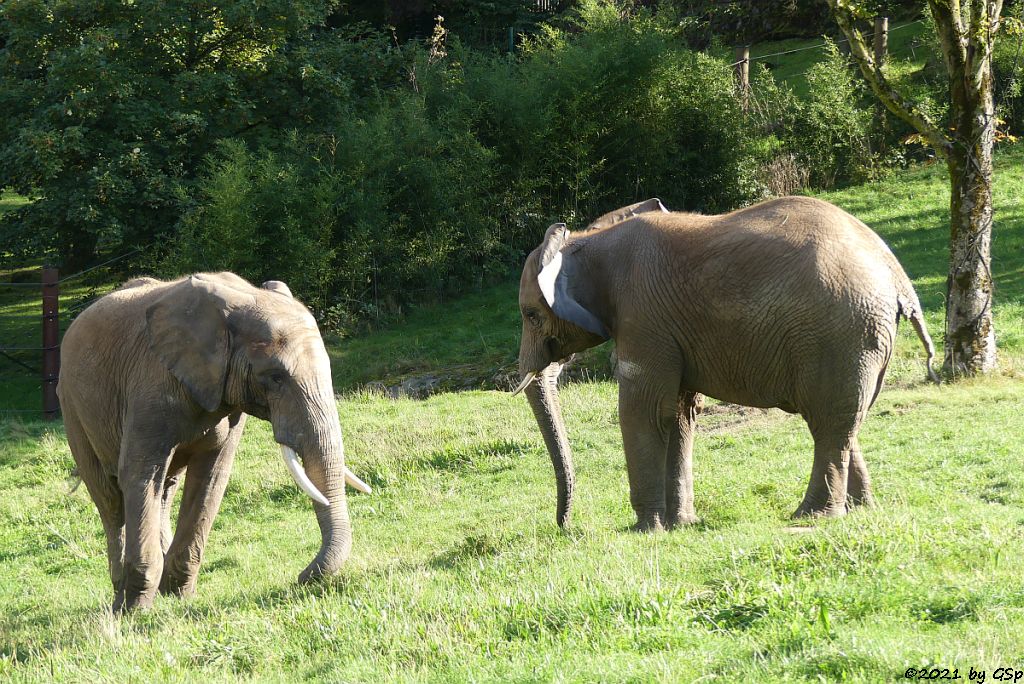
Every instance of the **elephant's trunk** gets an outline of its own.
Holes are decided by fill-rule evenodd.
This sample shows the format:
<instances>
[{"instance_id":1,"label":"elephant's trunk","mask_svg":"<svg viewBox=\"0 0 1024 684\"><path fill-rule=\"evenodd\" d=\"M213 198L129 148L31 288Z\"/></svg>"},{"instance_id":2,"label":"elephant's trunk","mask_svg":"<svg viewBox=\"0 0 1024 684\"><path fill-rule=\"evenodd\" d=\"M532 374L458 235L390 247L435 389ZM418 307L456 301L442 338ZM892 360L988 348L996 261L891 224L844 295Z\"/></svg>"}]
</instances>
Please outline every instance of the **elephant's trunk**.
<instances>
[{"instance_id":1,"label":"elephant's trunk","mask_svg":"<svg viewBox=\"0 0 1024 684\"><path fill-rule=\"evenodd\" d=\"M569 519L571 508L574 484L574 470L571 452L566 433L558 393L557 380L561 367L557 362L549 365L539 373L535 381L526 386L525 392L543 436L554 467L557 485L557 522L560 527L565 527ZM522 367L521 372L526 377Z\"/></svg>"},{"instance_id":2,"label":"elephant's trunk","mask_svg":"<svg viewBox=\"0 0 1024 684\"><path fill-rule=\"evenodd\" d=\"M324 495L330 505L314 501L313 505L321 533L321 544L318 554L299 576L299 582L305 582L335 574L347 559L350 553L352 542L352 535L345 493L344 460L339 433L337 445L322 453L315 453L303 457L304 469L313 485Z\"/></svg>"},{"instance_id":3,"label":"elephant's trunk","mask_svg":"<svg viewBox=\"0 0 1024 684\"><path fill-rule=\"evenodd\" d=\"M299 576L299 582L305 582L335 574L347 559L351 551L352 534L346 499L344 453L341 430L331 396L325 391L323 400L308 403L313 408L309 423L298 438L302 466L300 474L292 473L301 486L311 497L321 533L321 544L318 554ZM305 477L307 486L322 496L316 496L302 484Z\"/></svg>"}]
</instances>

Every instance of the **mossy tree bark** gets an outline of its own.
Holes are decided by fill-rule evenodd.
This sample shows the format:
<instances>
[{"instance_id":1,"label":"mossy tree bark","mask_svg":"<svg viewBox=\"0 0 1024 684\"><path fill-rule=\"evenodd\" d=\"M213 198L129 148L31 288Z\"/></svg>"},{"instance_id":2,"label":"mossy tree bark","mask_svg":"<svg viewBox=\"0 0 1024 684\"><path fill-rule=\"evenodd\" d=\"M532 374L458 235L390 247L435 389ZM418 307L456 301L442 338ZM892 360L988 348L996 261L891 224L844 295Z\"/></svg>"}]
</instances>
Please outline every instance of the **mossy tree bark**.
<instances>
[{"instance_id":1,"label":"mossy tree bark","mask_svg":"<svg viewBox=\"0 0 1024 684\"><path fill-rule=\"evenodd\" d=\"M992 286L990 252L993 219L992 196L992 151L996 125L993 101L992 53L1002 10L1002 0L928 0L946 65L951 102L948 132L896 89L887 79L881 65L876 63L862 32L854 25L860 13L857 0L828 0L838 25L850 43L851 54L876 96L889 110L913 127L947 164L951 187L950 216L950 259L947 285L944 371L951 376L989 372L996 367L995 332L992 311Z\"/></svg>"}]
</instances>

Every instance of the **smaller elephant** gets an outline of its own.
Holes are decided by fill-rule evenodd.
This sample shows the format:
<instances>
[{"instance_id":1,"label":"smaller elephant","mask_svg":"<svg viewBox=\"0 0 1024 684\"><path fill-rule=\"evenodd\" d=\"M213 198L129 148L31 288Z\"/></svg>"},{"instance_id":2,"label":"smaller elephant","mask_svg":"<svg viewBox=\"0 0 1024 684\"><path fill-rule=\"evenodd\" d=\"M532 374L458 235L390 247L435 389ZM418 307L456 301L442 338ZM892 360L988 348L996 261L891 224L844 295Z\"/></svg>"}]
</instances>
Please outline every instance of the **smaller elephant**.
<instances>
[{"instance_id":1,"label":"smaller elephant","mask_svg":"<svg viewBox=\"0 0 1024 684\"><path fill-rule=\"evenodd\" d=\"M350 554L352 536L343 483L368 493L370 488L346 468L328 356L314 318L281 281L269 281L259 289L233 273L192 275L169 283L150 278L135 279L86 308L69 327L62 344L58 391L68 440L79 473L97 508L106 534L110 575L115 592L114 611L150 606L156 592L190 596L194 591L206 541L226 488L235 453L248 414L270 421L290 474L312 501L322 535L320 551L299 577L301 582L336 573ZM171 508L176 491L182 483L184 491L175 529L171 529Z\"/></svg>"},{"instance_id":2,"label":"smaller elephant","mask_svg":"<svg viewBox=\"0 0 1024 684\"><path fill-rule=\"evenodd\" d=\"M879 391L894 347L898 318L908 318L926 349L928 377L938 381L930 365L935 351L923 321L920 303L905 272L884 242L862 222L831 204L807 197L787 197L717 216L670 212L655 198L603 215L580 233L570 234L564 224L554 224L525 262L518 296L523 325L518 367L523 380L515 392L525 391L555 467L558 494L557 523L564 526L570 515L575 473L557 392L557 378L563 364L574 354L611 338L616 342L619 416L637 530L654 530L695 522L691 446L703 395L750 407L774 407L803 416L814 438L814 461L806 493L794 516L832 516L844 514L849 506L872 503L870 479L856 435Z\"/></svg>"}]
</instances>

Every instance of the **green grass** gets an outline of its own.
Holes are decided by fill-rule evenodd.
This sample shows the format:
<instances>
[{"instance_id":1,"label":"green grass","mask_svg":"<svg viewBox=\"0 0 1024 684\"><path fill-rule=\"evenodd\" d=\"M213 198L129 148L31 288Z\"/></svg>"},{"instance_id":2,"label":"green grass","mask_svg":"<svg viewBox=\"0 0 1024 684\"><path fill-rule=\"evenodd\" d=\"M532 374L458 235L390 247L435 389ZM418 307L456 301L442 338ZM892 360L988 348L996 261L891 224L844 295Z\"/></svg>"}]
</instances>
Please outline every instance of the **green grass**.
<instances>
[{"instance_id":1,"label":"green grass","mask_svg":"<svg viewBox=\"0 0 1024 684\"><path fill-rule=\"evenodd\" d=\"M805 75L810 68L822 60L825 54L824 49L814 47L823 44L823 38L809 39L795 39L758 43L751 46L750 52L752 77L757 64L763 63L777 81L788 84L798 96L806 96L809 87ZM909 20L890 20L890 29L888 45L889 60L899 74L923 68L929 55L927 47L922 46L930 28L925 22Z\"/></svg>"},{"instance_id":2,"label":"green grass","mask_svg":"<svg viewBox=\"0 0 1024 684\"><path fill-rule=\"evenodd\" d=\"M1024 549L1024 384L1019 380L1024 353L1024 152L1010 148L998 157L993 268L1002 371L992 378L936 387L922 383L921 350L904 324L889 380L860 435L881 505L841 519L794 527L788 516L800 500L811 463L811 439L801 419L775 411L753 411L713 404L701 419L695 454L698 526L665 534L633 535L613 382L569 383L562 395L578 468L578 495L572 526L563 533L554 525L554 482L545 449L524 400L491 390L441 394L420 402L354 389L375 381L396 382L409 375L487 376L511 369L519 341L514 282L444 304L414 309L402 323L367 336L331 342L349 465L375 487L374 495L349 497L356 538L352 557L340 577L314 587L298 587L294 578L318 548L318 531L309 505L284 471L267 424L253 419L246 431L221 513L214 525L195 600L158 599L153 611L116 620L105 610L111 598L100 522L84 488L69 493L71 458L60 425L0 419L0 681L381 681L894 681L912 666L987 669L1020 664L1024 646L1024 587L1019 560ZM918 288L935 341L941 347L948 191L944 168L932 166L823 196L866 220L888 240ZM607 348L584 358L585 368L600 369Z\"/></svg>"},{"instance_id":3,"label":"green grass","mask_svg":"<svg viewBox=\"0 0 1024 684\"><path fill-rule=\"evenodd\" d=\"M1024 534L1024 455L1019 451L1024 385L999 378L938 388L924 385L885 392L862 434L881 506L841 519L793 529L787 517L800 499L810 464L811 440L801 420L778 412L714 413L703 422L696 449L698 526L662 535L633 535L612 383L580 383L564 389L565 410L578 462L578 500L571 529L563 533L553 524L554 488L547 456L524 401L493 392L444 393L421 403L356 393L339 403L352 467L374 484L374 495L349 497L356 536L353 556L340 577L314 587L297 587L294 576L317 550L317 530L310 508L281 466L266 423L250 422L193 600L158 599L154 611L117 621L105 611L110 597L101 529L84 487L70 494L64 478L72 462L59 427L5 422L0 460L0 677L8 681L219 681L228 679L350 681L691 681L703 676L727 681L804 680L894 681L910 666L985 667L1016 663L1024 646L1024 591L1018 562Z\"/></svg>"},{"instance_id":4,"label":"green grass","mask_svg":"<svg viewBox=\"0 0 1024 684\"><path fill-rule=\"evenodd\" d=\"M8 190L0 189L0 214L13 210L29 202L29 199L25 197Z\"/></svg>"}]
</instances>

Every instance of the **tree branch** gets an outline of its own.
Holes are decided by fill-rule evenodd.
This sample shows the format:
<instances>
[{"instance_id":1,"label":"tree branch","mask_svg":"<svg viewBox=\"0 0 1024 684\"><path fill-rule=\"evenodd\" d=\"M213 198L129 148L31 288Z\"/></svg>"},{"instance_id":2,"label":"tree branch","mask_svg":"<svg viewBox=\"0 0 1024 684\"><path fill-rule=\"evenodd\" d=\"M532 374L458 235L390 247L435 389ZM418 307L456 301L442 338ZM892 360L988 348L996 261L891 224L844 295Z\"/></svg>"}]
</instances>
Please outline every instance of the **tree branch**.
<instances>
[{"instance_id":1,"label":"tree branch","mask_svg":"<svg viewBox=\"0 0 1024 684\"><path fill-rule=\"evenodd\" d=\"M847 2L843 0L827 0L837 23L849 42L851 55L857 64L872 90L883 104L895 115L907 123L920 133L936 151L939 156L945 158L952 148L952 142L932 120L928 115L898 92L887 79L871 53L863 35L853 24L853 17Z\"/></svg>"},{"instance_id":2,"label":"tree branch","mask_svg":"<svg viewBox=\"0 0 1024 684\"><path fill-rule=\"evenodd\" d=\"M933 18L947 64L948 72L953 73L965 64L967 58L968 30L963 27L961 0L928 0L928 5Z\"/></svg>"}]
</instances>

